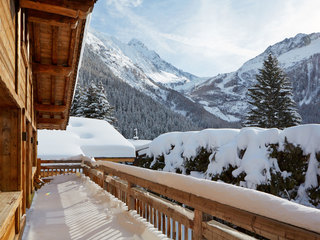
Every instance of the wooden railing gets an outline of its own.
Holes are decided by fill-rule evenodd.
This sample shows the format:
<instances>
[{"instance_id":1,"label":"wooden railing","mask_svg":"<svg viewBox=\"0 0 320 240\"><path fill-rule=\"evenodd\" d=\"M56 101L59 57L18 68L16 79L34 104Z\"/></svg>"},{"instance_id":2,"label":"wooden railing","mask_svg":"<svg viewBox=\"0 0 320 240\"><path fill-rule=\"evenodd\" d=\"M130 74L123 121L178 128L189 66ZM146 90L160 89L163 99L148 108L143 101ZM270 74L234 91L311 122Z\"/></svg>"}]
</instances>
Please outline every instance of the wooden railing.
<instances>
[{"instance_id":1,"label":"wooden railing","mask_svg":"<svg viewBox=\"0 0 320 240\"><path fill-rule=\"evenodd\" d=\"M38 164L37 168L38 172L37 175L41 177L41 178L54 176L59 175L67 174L71 173L82 172L81 160L44 160L38 159L37 165Z\"/></svg>"},{"instance_id":2,"label":"wooden railing","mask_svg":"<svg viewBox=\"0 0 320 240\"><path fill-rule=\"evenodd\" d=\"M86 162L83 169L83 173L88 176L96 183L119 199L127 204L129 210L134 210L170 238L177 239L252 239L256 238L263 239L307 239L320 240L320 225L319 231L315 232L259 215L230 206L186 192L144 179L143 176L136 176L103 165L97 166L92 166L90 162Z\"/></svg>"}]
</instances>

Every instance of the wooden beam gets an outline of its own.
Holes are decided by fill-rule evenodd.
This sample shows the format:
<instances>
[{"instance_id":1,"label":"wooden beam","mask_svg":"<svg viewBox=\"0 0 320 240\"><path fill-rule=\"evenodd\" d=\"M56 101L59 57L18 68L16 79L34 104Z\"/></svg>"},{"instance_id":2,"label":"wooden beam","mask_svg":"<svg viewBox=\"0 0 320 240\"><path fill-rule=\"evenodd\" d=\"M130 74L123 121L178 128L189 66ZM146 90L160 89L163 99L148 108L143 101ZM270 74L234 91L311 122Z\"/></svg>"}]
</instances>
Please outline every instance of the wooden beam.
<instances>
[{"instance_id":1,"label":"wooden beam","mask_svg":"<svg viewBox=\"0 0 320 240\"><path fill-rule=\"evenodd\" d=\"M33 59L37 62L40 62L41 60L41 54L40 37L40 32L39 23L34 23L33 26L33 34L34 50L34 54L35 58Z\"/></svg>"},{"instance_id":2,"label":"wooden beam","mask_svg":"<svg viewBox=\"0 0 320 240\"><path fill-rule=\"evenodd\" d=\"M58 46L59 34L59 27L54 26L53 28L52 26L52 64L57 65L58 57L58 52L59 44Z\"/></svg>"},{"instance_id":3,"label":"wooden beam","mask_svg":"<svg viewBox=\"0 0 320 240\"><path fill-rule=\"evenodd\" d=\"M79 12L73 9L68 9L68 8L56 5L54 5L46 3L36 2L28 0L20 0L20 5L22 8L26 8L41 11L56 14L70 17L75 18L76 18L79 16Z\"/></svg>"},{"instance_id":4,"label":"wooden beam","mask_svg":"<svg viewBox=\"0 0 320 240\"><path fill-rule=\"evenodd\" d=\"M61 125L65 123L66 119L62 119L48 118L38 118L37 120L37 124L48 124L57 125Z\"/></svg>"},{"instance_id":5,"label":"wooden beam","mask_svg":"<svg viewBox=\"0 0 320 240\"><path fill-rule=\"evenodd\" d=\"M57 65L58 61L58 53L59 47L58 43L59 35L59 27L54 26L53 28L52 26L52 64ZM55 98L56 92L55 88L56 84L56 78L55 76L51 76L51 95L50 100L52 105L55 105Z\"/></svg>"},{"instance_id":6,"label":"wooden beam","mask_svg":"<svg viewBox=\"0 0 320 240\"><path fill-rule=\"evenodd\" d=\"M54 65L46 64L33 63L33 72L34 74L39 73L43 73L52 75L57 76L65 76L67 77L71 75L73 71L72 67L67 67Z\"/></svg>"},{"instance_id":7,"label":"wooden beam","mask_svg":"<svg viewBox=\"0 0 320 240\"><path fill-rule=\"evenodd\" d=\"M50 13L29 9L28 14L28 20L29 22L38 23L42 23L47 24L52 26L61 27L71 27L69 28L74 29L77 27L78 23L78 19L72 18Z\"/></svg>"},{"instance_id":8,"label":"wooden beam","mask_svg":"<svg viewBox=\"0 0 320 240\"><path fill-rule=\"evenodd\" d=\"M58 113L63 112L67 110L67 106L65 105L56 105L40 104L36 104L36 111L41 112L51 112Z\"/></svg>"},{"instance_id":9,"label":"wooden beam","mask_svg":"<svg viewBox=\"0 0 320 240\"><path fill-rule=\"evenodd\" d=\"M55 1L40 1L42 2L37 1L37 2L29 0L20 0L20 4L21 8L26 8L54 14L65 16L73 18L78 18L85 19L92 9L92 5L91 7L86 4L72 3L71 1L67 1L66 5L60 4L62 5L57 5L56 6Z\"/></svg>"}]
</instances>

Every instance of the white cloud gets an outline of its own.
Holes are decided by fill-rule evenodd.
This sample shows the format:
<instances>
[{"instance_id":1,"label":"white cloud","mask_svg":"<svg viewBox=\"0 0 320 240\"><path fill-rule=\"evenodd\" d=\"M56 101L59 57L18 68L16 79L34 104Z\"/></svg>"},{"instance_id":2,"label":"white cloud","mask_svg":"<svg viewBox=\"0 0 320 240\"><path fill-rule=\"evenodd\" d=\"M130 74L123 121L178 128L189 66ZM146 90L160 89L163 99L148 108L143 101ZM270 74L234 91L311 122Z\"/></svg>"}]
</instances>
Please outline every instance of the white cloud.
<instances>
[{"instance_id":1,"label":"white cloud","mask_svg":"<svg viewBox=\"0 0 320 240\"><path fill-rule=\"evenodd\" d=\"M140 6L143 2L143 0L106 0L107 5L115 5L116 7L120 9L124 7L136 7Z\"/></svg>"},{"instance_id":2,"label":"white cloud","mask_svg":"<svg viewBox=\"0 0 320 240\"><path fill-rule=\"evenodd\" d=\"M122 40L128 41L132 37L142 40L147 46L156 51L163 57L184 70L200 75L211 75L227 71L233 71L240 67L242 63L260 53L269 46L288 37L292 37L301 32L308 33L320 31L320 15L318 11L320 7L320 0L288 0L284 1L274 0L183 0L153 0L157 2L138 0L106 0L105 12L101 11L99 17L104 18L104 22L109 22L108 27L119 26L119 30L112 30L114 34Z\"/></svg>"}]
</instances>

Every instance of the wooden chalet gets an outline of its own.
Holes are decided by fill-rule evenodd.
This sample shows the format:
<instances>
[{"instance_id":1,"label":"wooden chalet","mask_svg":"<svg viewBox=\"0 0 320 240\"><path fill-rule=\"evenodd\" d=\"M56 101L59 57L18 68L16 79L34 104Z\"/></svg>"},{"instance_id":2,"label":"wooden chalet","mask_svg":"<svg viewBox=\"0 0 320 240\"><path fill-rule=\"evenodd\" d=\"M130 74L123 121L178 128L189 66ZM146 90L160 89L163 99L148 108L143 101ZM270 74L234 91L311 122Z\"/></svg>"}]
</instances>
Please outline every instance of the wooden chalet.
<instances>
[{"instance_id":1,"label":"wooden chalet","mask_svg":"<svg viewBox=\"0 0 320 240\"><path fill-rule=\"evenodd\" d=\"M36 171L37 149L37 129L65 129L68 123L69 113L75 86L84 33L88 16L92 10L96 0L0 0L0 240L7 239L18 239L23 231L25 220L26 208L30 207L34 190L33 181Z\"/></svg>"}]
</instances>

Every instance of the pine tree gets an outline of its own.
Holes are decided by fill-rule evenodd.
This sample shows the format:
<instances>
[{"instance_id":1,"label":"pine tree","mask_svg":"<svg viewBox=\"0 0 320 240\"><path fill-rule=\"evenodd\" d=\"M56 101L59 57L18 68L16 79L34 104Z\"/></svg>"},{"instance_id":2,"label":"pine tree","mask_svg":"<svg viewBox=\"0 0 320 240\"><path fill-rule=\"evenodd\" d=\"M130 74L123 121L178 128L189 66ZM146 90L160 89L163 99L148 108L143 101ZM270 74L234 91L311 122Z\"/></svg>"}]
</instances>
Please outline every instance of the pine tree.
<instances>
[{"instance_id":1,"label":"pine tree","mask_svg":"<svg viewBox=\"0 0 320 240\"><path fill-rule=\"evenodd\" d=\"M72 110L71 111L71 115L81 117L100 119L105 120L112 125L116 122L116 118L114 116L114 108L109 103L103 85L101 81L96 85L92 82L87 89L82 88L79 86L76 91L73 102Z\"/></svg>"},{"instance_id":2,"label":"pine tree","mask_svg":"<svg viewBox=\"0 0 320 240\"><path fill-rule=\"evenodd\" d=\"M71 109L70 111L70 115L72 116L81 117L84 115L84 106L86 105L86 101L87 95L85 94L85 90L80 86L82 85L78 84L77 85L74 96Z\"/></svg>"},{"instance_id":3,"label":"pine tree","mask_svg":"<svg viewBox=\"0 0 320 240\"><path fill-rule=\"evenodd\" d=\"M270 128L275 127L281 129L292 126L297 125L301 122L301 118L297 111L296 105L293 99L292 91L292 87L286 75L279 66L277 58L269 54L268 58L264 61L262 69L259 69L259 73L256 77L257 83L251 88L248 91L250 109L247 115L246 121L244 123L245 126L255 126L265 128Z\"/></svg>"}]
</instances>

